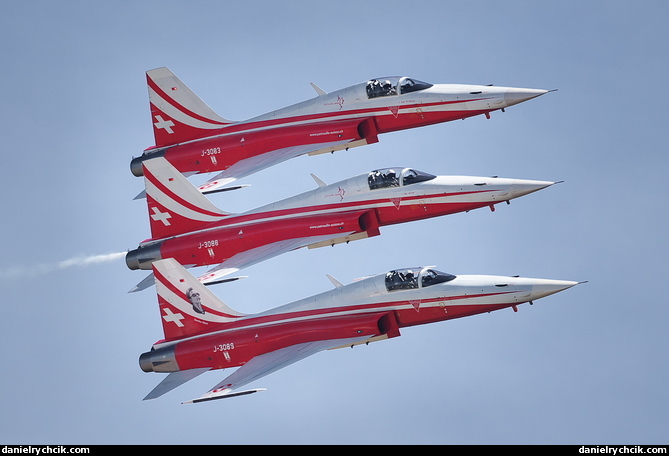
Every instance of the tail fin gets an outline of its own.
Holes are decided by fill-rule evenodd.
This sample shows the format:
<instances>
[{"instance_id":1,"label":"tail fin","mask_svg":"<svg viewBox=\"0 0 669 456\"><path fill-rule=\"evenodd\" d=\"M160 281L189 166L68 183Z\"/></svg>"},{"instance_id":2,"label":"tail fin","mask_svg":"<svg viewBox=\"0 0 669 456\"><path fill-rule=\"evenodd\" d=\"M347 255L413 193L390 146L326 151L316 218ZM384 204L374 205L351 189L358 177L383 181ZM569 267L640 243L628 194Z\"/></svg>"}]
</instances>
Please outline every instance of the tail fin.
<instances>
[{"instance_id":1,"label":"tail fin","mask_svg":"<svg viewBox=\"0 0 669 456\"><path fill-rule=\"evenodd\" d=\"M158 157L143 162L146 194L152 238L156 239L172 236L199 229L209 224L220 220L231 214L220 210L214 205L182 174L177 170L163 157Z\"/></svg>"},{"instance_id":2,"label":"tail fin","mask_svg":"<svg viewBox=\"0 0 669 456\"><path fill-rule=\"evenodd\" d=\"M219 116L166 67L162 67L146 72L151 112L156 146L163 147L212 135L214 130L219 129L233 122Z\"/></svg>"},{"instance_id":3,"label":"tail fin","mask_svg":"<svg viewBox=\"0 0 669 456\"><path fill-rule=\"evenodd\" d=\"M158 300L165 339L169 340L187 337L196 334L211 330L214 325L232 322L247 315L237 312L229 307L174 259L170 258L153 262L153 269L155 277Z\"/></svg>"}]
</instances>

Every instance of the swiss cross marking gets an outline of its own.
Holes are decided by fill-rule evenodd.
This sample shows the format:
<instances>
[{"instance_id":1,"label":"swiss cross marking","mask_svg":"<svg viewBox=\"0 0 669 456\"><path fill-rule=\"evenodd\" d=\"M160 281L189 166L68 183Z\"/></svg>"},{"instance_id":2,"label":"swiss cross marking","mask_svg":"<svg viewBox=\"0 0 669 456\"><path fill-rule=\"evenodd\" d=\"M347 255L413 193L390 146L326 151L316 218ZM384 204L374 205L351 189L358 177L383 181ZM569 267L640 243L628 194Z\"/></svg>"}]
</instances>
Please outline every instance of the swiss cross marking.
<instances>
[{"instance_id":1,"label":"swiss cross marking","mask_svg":"<svg viewBox=\"0 0 669 456\"><path fill-rule=\"evenodd\" d=\"M180 321L186 318L180 313L173 313L169 308L165 307L163 309L165 313L165 314L162 318L167 322L171 322L175 323L178 327L182 327L185 325Z\"/></svg>"},{"instance_id":2,"label":"swiss cross marking","mask_svg":"<svg viewBox=\"0 0 669 456\"><path fill-rule=\"evenodd\" d=\"M158 122L154 123L154 126L158 129L164 129L166 130L168 134L173 134L174 132L171 127L175 126L174 122L170 120L165 120L159 115L155 116L155 118Z\"/></svg>"},{"instance_id":3,"label":"swiss cross marking","mask_svg":"<svg viewBox=\"0 0 669 456\"><path fill-rule=\"evenodd\" d=\"M156 221L160 221L166 226L170 226L171 224L168 219L172 217L168 212L161 212L156 206L152 207L153 214L150 215L153 220Z\"/></svg>"}]
</instances>

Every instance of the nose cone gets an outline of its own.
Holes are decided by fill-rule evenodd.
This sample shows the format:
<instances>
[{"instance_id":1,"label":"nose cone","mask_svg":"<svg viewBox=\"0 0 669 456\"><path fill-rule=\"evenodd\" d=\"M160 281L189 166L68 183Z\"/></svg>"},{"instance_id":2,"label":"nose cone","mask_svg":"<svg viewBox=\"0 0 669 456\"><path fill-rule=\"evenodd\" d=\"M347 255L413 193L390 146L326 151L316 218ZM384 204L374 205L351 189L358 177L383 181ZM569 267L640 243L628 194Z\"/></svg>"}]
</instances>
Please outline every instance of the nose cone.
<instances>
[{"instance_id":1,"label":"nose cone","mask_svg":"<svg viewBox=\"0 0 669 456\"><path fill-rule=\"evenodd\" d=\"M505 106L512 106L537 97L544 94L548 92L548 90L535 89L513 88L508 88L504 95Z\"/></svg>"},{"instance_id":2,"label":"nose cone","mask_svg":"<svg viewBox=\"0 0 669 456\"><path fill-rule=\"evenodd\" d=\"M515 179L511 185L509 195L509 199L517 198L532 193L550 186L556 183L555 182L547 181L529 180L525 180Z\"/></svg>"},{"instance_id":3,"label":"nose cone","mask_svg":"<svg viewBox=\"0 0 669 456\"><path fill-rule=\"evenodd\" d=\"M559 280L535 279L532 288L531 295L533 300L545 297L570 288L578 284L579 282Z\"/></svg>"}]
</instances>

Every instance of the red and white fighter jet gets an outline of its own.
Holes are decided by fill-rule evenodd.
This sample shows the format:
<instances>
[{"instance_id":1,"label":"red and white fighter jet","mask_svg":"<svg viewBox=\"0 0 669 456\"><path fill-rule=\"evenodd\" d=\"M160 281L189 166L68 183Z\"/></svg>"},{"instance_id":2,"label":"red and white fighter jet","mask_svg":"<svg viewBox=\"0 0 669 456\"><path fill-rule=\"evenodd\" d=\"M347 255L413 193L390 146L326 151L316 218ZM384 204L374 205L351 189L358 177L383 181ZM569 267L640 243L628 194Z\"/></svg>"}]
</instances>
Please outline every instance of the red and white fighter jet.
<instances>
[{"instance_id":1,"label":"red and white fighter jet","mask_svg":"<svg viewBox=\"0 0 669 456\"><path fill-rule=\"evenodd\" d=\"M357 345L399 336L400 328L452 319L511 307L516 311L519 304L536 300L574 286L577 282L569 281L481 275L456 276L439 271L431 267L399 269L365 278L347 285L332 279L335 289L255 314L244 314L233 310L203 285L173 258L153 263L164 338L154 344L151 350L140 356L139 363L142 370L170 374L144 398L154 399L208 370L240 367L199 398L187 402L194 403L255 393L264 389L237 391L240 387L320 351Z\"/></svg>"},{"instance_id":2,"label":"red and white fighter jet","mask_svg":"<svg viewBox=\"0 0 669 456\"><path fill-rule=\"evenodd\" d=\"M391 77L374 79L328 93L312 84L318 97L243 121L230 121L218 115L168 69L164 67L148 71L147 78L155 144L131 162L131 170L137 177L143 174L142 162L162 155L183 174L221 172L206 183L208 190L222 187L239 178L303 154L315 155L378 142L378 134L461 119L500 110L544 94L546 90L499 87L487 85L433 84L406 77ZM279 89L268 84L252 89L256 96Z\"/></svg>"},{"instance_id":3,"label":"red and white fighter jet","mask_svg":"<svg viewBox=\"0 0 669 456\"><path fill-rule=\"evenodd\" d=\"M328 185L314 176L319 188L239 214L226 213L218 208L162 156L143 162L146 193L152 237L125 255L128 268L150 270L154 261L171 257L186 267L217 265L199 278L206 284L235 279L221 279L226 275L289 251L306 246L310 248L323 247L379 235L379 227L488 207L531 193L549 186L555 182L487 177L457 176L436 176L409 168L398 167L377 170ZM149 276L130 291L138 291L153 285L153 278Z\"/></svg>"}]
</instances>

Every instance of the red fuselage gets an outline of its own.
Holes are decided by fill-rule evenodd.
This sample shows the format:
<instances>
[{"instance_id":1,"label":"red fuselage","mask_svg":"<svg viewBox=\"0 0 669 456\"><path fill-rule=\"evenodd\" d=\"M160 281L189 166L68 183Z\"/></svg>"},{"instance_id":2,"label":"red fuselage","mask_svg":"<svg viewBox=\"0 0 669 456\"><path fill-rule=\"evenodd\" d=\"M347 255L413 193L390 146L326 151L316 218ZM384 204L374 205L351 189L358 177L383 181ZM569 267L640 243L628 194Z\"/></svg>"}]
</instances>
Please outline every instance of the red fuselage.
<instances>
[{"instance_id":1,"label":"red fuselage","mask_svg":"<svg viewBox=\"0 0 669 456\"><path fill-rule=\"evenodd\" d=\"M181 264L191 266L221 264L236 256L266 249L279 253L305 246L320 247L378 235L380 226L396 224L467 211L500 203L547 186L550 182L463 176L433 176L407 168L396 168L375 171L319 188L315 190L243 213L218 217L217 221L199 225L194 229L179 233L163 234L161 230L172 229L179 223L176 210L171 210L169 227L154 221L154 238L128 254L128 266L132 269L151 269L152 261L164 258L174 258ZM183 213L193 214L193 209L184 202ZM148 198L149 207L156 203L149 192ZM380 176L393 176L392 180L380 181ZM153 212L168 211L161 206ZM163 193L155 198L167 198ZM152 175L147 174L147 179L155 179Z\"/></svg>"},{"instance_id":2,"label":"red fuselage","mask_svg":"<svg viewBox=\"0 0 669 456\"><path fill-rule=\"evenodd\" d=\"M323 153L377 142L379 134L462 119L502 109L543 94L544 90L457 84L431 84L405 77L379 78L328 93L319 93L318 97L239 122L228 121L220 117L202 103L193 102L197 97L166 68L147 73L147 78L156 145L146 150L143 156L133 159L130 170L137 176L142 176L141 162L161 154L182 173L204 173L223 171L221 178L235 179L299 155ZM191 97L181 97L188 91Z\"/></svg>"},{"instance_id":3,"label":"red fuselage","mask_svg":"<svg viewBox=\"0 0 669 456\"><path fill-rule=\"evenodd\" d=\"M203 295L197 314L181 290L188 288L189 284L171 283L158 269L154 268L160 306L166 338L156 343L152 352L146 354L141 362L143 370L167 372L205 368L217 369L240 366L265 353L273 352L283 348L316 341L333 340L367 342L400 336L400 328L458 318L511 307L546 296L575 285L575 282L495 276L455 276L427 268L410 268L373 276L323 293L253 315L235 314L209 304L208 297Z\"/></svg>"}]
</instances>

